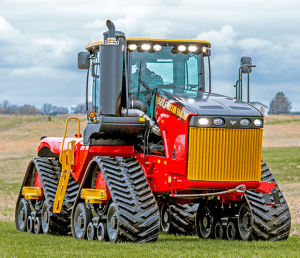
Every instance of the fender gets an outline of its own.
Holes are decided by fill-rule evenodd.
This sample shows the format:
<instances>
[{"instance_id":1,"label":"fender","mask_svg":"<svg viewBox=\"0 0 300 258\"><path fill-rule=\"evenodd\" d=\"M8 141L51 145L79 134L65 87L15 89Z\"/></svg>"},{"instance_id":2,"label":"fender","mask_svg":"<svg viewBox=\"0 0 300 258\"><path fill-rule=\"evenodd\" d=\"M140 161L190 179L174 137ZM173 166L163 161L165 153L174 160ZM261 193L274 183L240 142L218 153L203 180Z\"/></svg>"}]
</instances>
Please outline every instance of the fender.
<instances>
[{"instance_id":1,"label":"fender","mask_svg":"<svg viewBox=\"0 0 300 258\"><path fill-rule=\"evenodd\" d=\"M43 137L38 147L38 156L41 157L59 157L60 152L61 148L61 144L63 139L62 137ZM68 143L69 142L75 140L76 142L76 144L80 142L82 142L82 138L66 138L65 141L64 148L65 150Z\"/></svg>"}]
</instances>

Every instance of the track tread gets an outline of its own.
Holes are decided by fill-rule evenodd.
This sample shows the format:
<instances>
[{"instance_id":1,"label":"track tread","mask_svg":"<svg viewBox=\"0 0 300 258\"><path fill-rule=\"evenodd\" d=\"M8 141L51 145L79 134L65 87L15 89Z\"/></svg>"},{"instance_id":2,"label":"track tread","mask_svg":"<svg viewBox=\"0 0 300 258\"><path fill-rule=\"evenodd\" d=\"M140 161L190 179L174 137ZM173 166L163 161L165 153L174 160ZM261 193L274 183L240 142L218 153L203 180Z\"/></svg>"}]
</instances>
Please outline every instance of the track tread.
<instances>
[{"instance_id":1,"label":"track tread","mask_svg":"<svg viewBox=\"0 0 300 258\"><path fill-rule=\"evenodd\" d=\"M291 223L291 218L289 209L287 204L270 170L264 161L261 164L261 181L273 181L279 192L279 194L281 205L276 206L272 206L266 205L263 194L255 192L254 190L246 190L245 196L252 213L253 229L254 239L256 238L264 240L274 241L288 239ZM272 201L273 198L271 194L270 195Z\"/></svg>"},{"instance_id":2,"label":"track tread","mask_svg":"<svg viewBox=\"0 0 300 258\"><path fill-rule=\"evenodd\" d=\"M178 203L170 203L171 223L170 227L169 234L180 235L192 235L190 236L196 235L195 221L197 209L198 209L199 204L188 204L182 205Z\"/></svg>"},{"instance_id":3,"label":"track tread","mask_svg":"<svg viewBox=\"0 0 300 258\"><path fill-rule=\"evenodd\" d=\"M120 223L119 226L119 241L121 242L125 241L143 243L157 241L159 230L159 213L157 204L144 173L138 161L134 158L127 158L119 157L115 158L99 157L95 157L109 189L114 203L116 205Z\"/></svg>"},{"instance_id":4,"label":"track tread","mask_svg":"<svg viewBox=\"0 0 300 258\"><path fill-rule=\"evenodd\" d=\"M53 213L50 217L49 229L49 233L55 235L69 235L71 232L71 209L70 209L73 205L77 195L79 188L77 181L76 181L71 174L68 185L64 199L62 210L60 214ZM55 197L59 181L59 179L57 171L61 171L61 166L57 159L38 158L34 158L34 162L38 172L43 188L45 198L48 203L50 212L52 212Z\"/></svg>"}]
</instances>

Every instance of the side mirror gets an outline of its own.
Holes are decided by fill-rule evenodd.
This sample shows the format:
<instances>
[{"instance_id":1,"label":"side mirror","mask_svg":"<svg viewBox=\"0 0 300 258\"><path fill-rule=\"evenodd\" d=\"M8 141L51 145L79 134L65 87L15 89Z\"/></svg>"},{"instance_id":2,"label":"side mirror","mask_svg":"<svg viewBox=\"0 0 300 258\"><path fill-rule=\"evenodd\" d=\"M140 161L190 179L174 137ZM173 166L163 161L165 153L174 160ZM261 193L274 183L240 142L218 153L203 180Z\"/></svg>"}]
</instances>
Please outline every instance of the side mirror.
<instances>
[{"instance_id":1,"label":"side mirror","mask_svg":"<svg viewBox=\"0 0 300 258\"><path fill-rule=\"evenodd\" d=\"M250 67L254 67L252 65L252 58L247 56L242 56L241 59L241 67L245 66L249 66L249 68L242 68L242 73L244 73L248 74L252 72L252 68Z\"/></svg>"},{"instance_id":2,"label":"side mirror","mask_svg":"<svg viewBox=\"0 0 300 258\"><path fill-rule=\"evenodd\" d=\"M89 69L90 67L90 56L88 52L79 52L78 55L78 68L81 69Z\"/></svg>"}]
</instances>

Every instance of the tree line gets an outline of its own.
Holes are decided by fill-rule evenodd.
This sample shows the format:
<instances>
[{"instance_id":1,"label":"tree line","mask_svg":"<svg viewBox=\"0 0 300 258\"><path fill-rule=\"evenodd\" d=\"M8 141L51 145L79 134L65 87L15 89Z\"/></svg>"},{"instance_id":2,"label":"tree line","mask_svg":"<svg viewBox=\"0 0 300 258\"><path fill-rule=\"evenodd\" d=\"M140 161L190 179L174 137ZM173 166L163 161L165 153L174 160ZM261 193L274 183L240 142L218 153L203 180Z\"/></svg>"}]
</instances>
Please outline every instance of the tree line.
<instances>
[{"instance_id":1,"label":"tree line","mask_svg":"<svg viewBox=\"0 0 300 258\"><path fill-rule=\"evenodd\" d=\"M42 105L41 109L39 109L34 106L27 104L26 104L19 106L12 104L9 101L5 100L1 102L0 103L0 114L4 114L25 115L36 115L40 114L44 115L48 115L53 116L51 115L67 114L69 113L69 109L65 107L60 107L52 105L53 104L46 103ZM72 113L86 113L86 107L85 103L81 104L78 104L72 111Z\"/></svg>"},{"instance_id":2,"label":"tree line","mask_svg":"<svg viewBox=\"0 0 300 258\"><path fill-rule=\"evenodd\" d=\"M27 115L36 115L38 114L47 115L69 114L69 109L65 107L58 107L48 103L42 105L41 109L39 109L34 106L27 104L21 106L13 105L9 101L5 100L0 103L0 114L11 114L20 115L18 114ZM269 114L291 114L291 107L292 109L291 103L282 91L277 93L273 99L271 100L270 105ZM78 113L86 114L86 103L82 103L72 108L71 113L80 114ZM92 111L92 104L90 101L88 104L88 109Z\"/></svg>"}]
</instances>

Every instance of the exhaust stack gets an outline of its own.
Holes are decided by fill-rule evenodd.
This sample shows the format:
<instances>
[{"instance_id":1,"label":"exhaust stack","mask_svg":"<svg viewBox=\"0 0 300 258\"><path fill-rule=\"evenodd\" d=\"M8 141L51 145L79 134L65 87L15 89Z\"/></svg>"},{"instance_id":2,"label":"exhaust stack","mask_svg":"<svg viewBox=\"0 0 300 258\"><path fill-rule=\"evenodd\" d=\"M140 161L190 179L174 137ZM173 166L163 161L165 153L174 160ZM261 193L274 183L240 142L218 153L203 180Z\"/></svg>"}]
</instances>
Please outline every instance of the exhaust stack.
<instances>
[{"instance_id":1,"label":"exhaust stack","mask_svg":"<svg viewBox=\"0 0 300 258\"><path fill-rule=\"evenodd\" d=\"M121 116L121 108L122 86L122 72L123 64L122 55L123 57L122 49L122 45L116 36L115 25L108 19L106 23L109 31L104 33L104 43L100 46L99 50L100 54L100 75L99 104L100 109L99 111L100 115L115 116Z\"/></svg>"}]
</instances>

